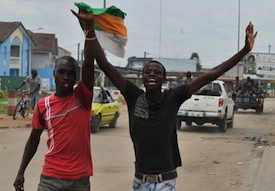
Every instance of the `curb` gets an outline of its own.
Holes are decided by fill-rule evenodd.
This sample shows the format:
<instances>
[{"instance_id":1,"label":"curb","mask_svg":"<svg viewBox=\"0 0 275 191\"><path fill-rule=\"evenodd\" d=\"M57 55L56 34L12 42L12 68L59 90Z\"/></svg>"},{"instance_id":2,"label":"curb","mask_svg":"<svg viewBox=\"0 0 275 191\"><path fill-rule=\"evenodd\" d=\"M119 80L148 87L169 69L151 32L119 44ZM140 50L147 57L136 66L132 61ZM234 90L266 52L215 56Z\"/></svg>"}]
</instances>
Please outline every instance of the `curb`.
<instances>
[{"instance_id":1,"label":"curb","mask_svg":"<svg viewBox=\"0 0 275 191\"><path fill-rule=\"evenodd\" d=\"M17 128L30 128L31 126L30 122L29 124L28 122L27 124L15 126L0 126L0 130L3 129Z\"/></svg>"},{"instance_id":2,"label":"curb","mask_svg":"<svg viewBox=\"0 0 275 191\"><path fill-rule=\"evenodd\" d=\"M274 179L275 181L275 168L274 164L275 158L275 146L265 147L264 152L262 158L261 158L259 167L257 171L256 177L254 182L253 187L251 191L265 191L274 190L275 184Z\"/></svg>"},{"instance_id":3,"label":"curb","mask_svg":"<svg viewBox=\"0 0 275 191\"><path fill-rule=\"evenodd\" d=\"M8 126L0 126L0 129L7 129L11 127Z\"/></svg>"}]
</instances>

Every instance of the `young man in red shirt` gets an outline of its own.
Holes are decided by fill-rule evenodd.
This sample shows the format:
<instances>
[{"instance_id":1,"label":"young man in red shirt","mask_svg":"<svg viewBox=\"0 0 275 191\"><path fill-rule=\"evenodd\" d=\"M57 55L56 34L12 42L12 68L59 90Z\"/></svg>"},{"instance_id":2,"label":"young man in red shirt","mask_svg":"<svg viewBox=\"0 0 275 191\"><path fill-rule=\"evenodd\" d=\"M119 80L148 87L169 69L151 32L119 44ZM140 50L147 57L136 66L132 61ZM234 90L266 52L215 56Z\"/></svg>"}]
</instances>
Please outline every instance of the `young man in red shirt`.
<instances>
[{"instance_id":1,"label":"young man in red shirt","mask_svg":"<svg viewBox=\"0 0 275 191\"><path fill-rule=\"evenodd\" d=\"M82 11L79 14L73 13L78 17L85 27L86 31L86 36L84 50L84 61L82 67L82 79L74 90L73 87L76 81L76 75L77 63L74 58L67 56L62 57L58 59L55 67L54 74L56 86L56 90L55 94L39 100L35 109L32 121L32 130L29 138L26 144L21 164L16 178L14 184L16 191L20 191L24 190L24 173L29 163L35 154L39 144L41 134L45 128L48 132L48 142L47 140L48 151L46 154L38 188L38 191L57 191L65 190L90 191L90 182L89 177L93 175L93 167L91 153L90 138L91 106L93 94L94 76L95 39L96 39L94 31L93 14L85 14L84 18Z\"/></svg>"}]
</instances>

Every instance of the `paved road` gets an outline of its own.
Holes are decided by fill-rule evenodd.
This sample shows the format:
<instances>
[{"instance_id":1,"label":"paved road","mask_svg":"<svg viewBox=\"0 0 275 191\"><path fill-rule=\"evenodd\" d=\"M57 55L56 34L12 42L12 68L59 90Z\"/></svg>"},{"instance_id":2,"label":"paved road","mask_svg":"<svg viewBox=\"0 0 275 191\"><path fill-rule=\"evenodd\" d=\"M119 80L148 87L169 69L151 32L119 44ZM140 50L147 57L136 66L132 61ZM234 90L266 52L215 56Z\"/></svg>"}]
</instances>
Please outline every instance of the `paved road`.
<instances>
[{"instance_id":1,"label":"paved road","mask_svg":"<svg viewBox=\"0 0 275 191\"><path fill-rule=\"evenodd\" d=\"M275 143L273 126L274 126L274 118L275 100L271 99L267 101L263 115L256 115L254 111L241 111L236 114L235 119L235 125L233 129L229 129L226 133L220 133L217 127L209 125L190 127L182 126L182 129L178 131L178 137L183 166L184 167L178 168L177 190L184 191L191 191L198 190L211 191L215 190L224 191L258 191L254 184L264 182L258 177L261 168L266 169L266 166L261 167L261 162L265 161L270 165L270 156L266 160L262 158L265 149L268 145L260 143L260 140L267 140L271 145ZM127 191L132 190L131 187L134 170L134 157L132 145L129 135L126 107L122 106L122 114L119 119L117 128L111 129L104 127L96 134L91 134L93 159L95 169L94 170L95 175L91 178L92 190L101 191ZM26 119L19 118L15 121L11 120L5 116L0 116L0 160L0 191L8 191L13 190L13 182L20 163L25 143L29 135L31 129L24 125L30 123L30 117ZM43 157L47 150L45 143L46 141L46 132L44 132L37 152L30 164L25 174L25 191L31 191L36 190L43 161Z\"/></svg>"}]
</instances>

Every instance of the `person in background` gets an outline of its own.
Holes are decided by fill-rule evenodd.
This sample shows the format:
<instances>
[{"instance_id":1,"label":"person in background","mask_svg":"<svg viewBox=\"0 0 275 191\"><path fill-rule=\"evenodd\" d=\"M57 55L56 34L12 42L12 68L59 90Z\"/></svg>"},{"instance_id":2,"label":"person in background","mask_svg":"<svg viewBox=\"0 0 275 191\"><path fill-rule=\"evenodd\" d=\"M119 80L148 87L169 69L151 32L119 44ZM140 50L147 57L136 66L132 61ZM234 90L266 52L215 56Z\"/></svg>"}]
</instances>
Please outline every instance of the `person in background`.
<instances>
[{"instance_id":1,"label":"person in background","mask_svg":"<svg viewBox=\"0 0 275 191\"><path fill-rule=\"evenodd\" d=\"M21 88L21 87L27 83L29 87L29 93L28 93L30 101L30 104L33 110L34 110L35 107L37 103L41 96L40 91L41 83L41 79L36 69L32 69L31 72L31 76L27 76L25 80L16 88L14 89L17 90Z\"/></svg>"},{"instance_id":2,"label":"person in background","mask_svg":"<svg viewBox=\"0 0 275 191\"><path fill-rule=\"evenodd\" d=\"M189 70L186 74L186 78L184 82L184 84L189 84L193 81L192 74Z\"/></svg>"},{"instance_id":3,"label":"person in background","mask_svg":"<svg viewBox=\"0 0 275 191\"><path fill-rule=\"evenodd\" d=\"M237 94L238 93L242 90L243 86L242 88L243 85L241 81L239 80L239 76L236 76L235 79L235 83L233 87L233 92Z\"/></svg>"},{"instance_id":4,"label":"person in background","mask_svg":"<svg viewBox=\"0 0 275 191\"><path fill-rule=\"evenodd\" d=\"M243 86L243 91L242 89L243 93L251 93L255 92L256 88L255 83L254 85L254 80L249 77L248 76Z\"/></svg>"},{"instance_id":5,"label":"person in background","mask_svg":"<svg viewBox=\"0 0 275 191\"><path fill-rule=\"evenodd\" d=\"M93 168L91 152L90 137L91 110L94 82L94 68L95 42L94 24L93 19L94 17L92 13L83 15L82 10L78 13L72 12L82 22L86 30L85 34L84 57L82 68L82 79L74 90L76 79L77 63L75 59L69 56L65 56L58 59L56 63L54 73L56 88L55 94L40 99L35 108L32 121L32 130L25 147L21 164L14 182L15 191L20 191L24 190L24 173L27 167L37 150L42 132L47 128L48 134L48 138L47 142L48 150L46 154L38 187L38 191L90 191L90 181L89 177L93 175Z\"/></svg>"}]
</instances>

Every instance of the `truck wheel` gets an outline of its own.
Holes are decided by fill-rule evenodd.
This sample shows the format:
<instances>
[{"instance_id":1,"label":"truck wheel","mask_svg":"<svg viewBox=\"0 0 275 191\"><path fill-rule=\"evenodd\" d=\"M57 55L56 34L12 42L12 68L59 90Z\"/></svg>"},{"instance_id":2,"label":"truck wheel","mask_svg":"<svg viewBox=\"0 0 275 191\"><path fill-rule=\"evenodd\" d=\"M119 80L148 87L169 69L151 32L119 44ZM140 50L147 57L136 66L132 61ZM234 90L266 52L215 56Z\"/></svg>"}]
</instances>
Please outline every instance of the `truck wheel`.
<instances>
[{"instance_id":1,"label":"truck wheel","mask_svg":"<svg viewBox=\"0 0 275 191\"><path fill-rule=\"evenodd\" d=\"M227 125L228 128L233 128L234 120L234 110L232 116L230 120L227 121L229 121Z\"/></svg>"},{"instance_id":2,"label":"truck wheel","mask_svg":"<svg viewBox=\"0 0 275 191\"><path fill-rule=\"evenodd\" d=\"M192 121L186 121L186 125L188 126L192 126Z\"/></svg>"},{"instance_id":3,"label":"truck wheel","mask_svg":"<svg viewBox=\"0 0 275 191\"><path fill-rule=\"evenodd\" d=\"M256 112L257 114L261 114L263 112L263 108L262 107L258 107L257 109L256 107Z\"/></svg>"},{"instance_id":4,"label":"truck wheel","mask_svg":"<svg viewBox=\"0 0 275 191\"><path fill-rule=\"evenodd\" d=\"M181 120L178 118L176 118L176 127L179 131L181 128Z\"/></svg>"},{"instance_id":5,"label":"truck wheel","mask_svg":"<svg viewBox=\"0 0 275 191\"><path fill-rule=\"evenodd\" d=\"M261 107L261 113L263 113L263 104Z\"/></svg>"},{"instance_id":6,"label":"truck wheel","mask_svg":"<svg viewBox=\"0 0 275 191\"><path fill-rule=\"evenodd\" d=\"M227 126L227 115L225 112L224 118L220 120L219 125L219 131L222 132L226 132Z\"/></svg>"},{"instance_id":7,"label":"truck wheel","mask_svg":"<svg viewBox=\"0 0 275 191\"><path fill-rule=\"evenodd\" d=\"M115 115L113 119L109 125L109 128L115 128L117 123L118 115L119 117L118 113L115 113Z\"/></svg>"}]
</instances>

